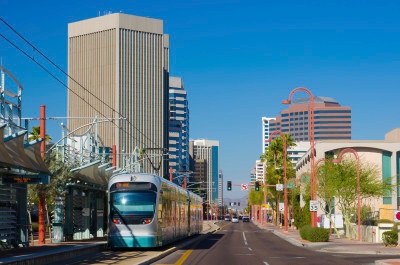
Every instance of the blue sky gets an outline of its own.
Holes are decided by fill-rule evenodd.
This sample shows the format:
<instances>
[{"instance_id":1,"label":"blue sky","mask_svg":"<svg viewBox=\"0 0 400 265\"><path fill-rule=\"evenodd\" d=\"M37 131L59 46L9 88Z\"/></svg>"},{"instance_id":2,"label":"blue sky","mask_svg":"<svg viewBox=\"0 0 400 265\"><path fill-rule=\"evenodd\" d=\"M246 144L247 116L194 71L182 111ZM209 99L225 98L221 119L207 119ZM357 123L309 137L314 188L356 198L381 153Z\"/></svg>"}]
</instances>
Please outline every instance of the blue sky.
<instances>
[{"instance_id":1,"label":"blue sky","mask_svg":"<svg viewBox=\"0 0 400 265\"><path fill-rule=\"evenodd\" d=\"M395 1L316 1L220 0L183 0L111 1L107 0L63 1L24 1L0 0L0 16L41 51L67 72L67 27L69 23L93 17L109 12L117 12L160 19L164 21L164 32L170 35L170 75L182 77L188 94L190 110L190 139L202 138L220 141L220 168L224 173L225 180L232 180L234 184L248 183L251 170L262 151L261 135L261 116L273 117L286 107L280 103L295 88L301 86L308 88L316 96L326 96L334 98L342 105L352 107L352 139L374 140L383 139L385 133L400 126L400 121L397 107L400 96L399 84L400 54L400 19L398 15L400 4ZM47 117L66 117L66 88L12 46L0 36L0 55L3 66L12 72L25 88L23 95L23 117L38 117L40 104L46 105ZM0 22L0 33L42 62L39 56ZM61 137L60 121L50 121L48 123L48 132L55 140ZM231 193L224 192L226 197L237 198L246 194L235 187ZM68 80L63 74L47 63L46 67L62 81ZM306 97L306 94L298 93L295 97Z\"/></svg>"}]
</instances>

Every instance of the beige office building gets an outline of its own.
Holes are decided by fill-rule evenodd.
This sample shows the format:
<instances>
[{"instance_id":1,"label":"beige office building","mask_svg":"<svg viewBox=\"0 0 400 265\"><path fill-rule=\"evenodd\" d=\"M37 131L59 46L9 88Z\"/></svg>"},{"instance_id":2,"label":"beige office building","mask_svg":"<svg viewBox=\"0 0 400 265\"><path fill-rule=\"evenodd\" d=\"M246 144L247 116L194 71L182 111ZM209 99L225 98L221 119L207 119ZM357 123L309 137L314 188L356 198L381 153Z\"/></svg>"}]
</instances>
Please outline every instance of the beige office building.
<instances>
[{"instance_id":1,"label":"beige office building","mask_svg":"<svg viewBox=\"0 0 400 265\"><path fill-rule=\"evenodd\" d=\"M357 155L361 164L373 166L378 172L377 178L383 181L387 181L393 185L393 189L386 192L383 197L367 198L362 198L361 204L370 207L372 216L377 219L388 219L400 222L396 217L400 210L400 190L399 186L400 180L400 129L397 128L385 134L384 140L332 140L316 141L314 146L315 150L315 156L314 161L319 166L324 163L323 159L329 156L337 157L343 149L348 148L352 149ZM311 150L309 149L307 153L303 155L301 159L297 161L296 168L296 176L300 184L303 175L309 176L311 171ZM345 158L352 159L356 159L355 153L347 152ZM323 209L319 208L317 214L320 215L324 213ZM338 214L338 208L334 209Z\"/></svg>"},{"instance_id":2,"label":"beige office building","mask_svg":"<svg viewBox=\"0 0 400 265\"><path fill-rule=\"evenodd\" d=\"M167 167L162 155L163 150L168 150L168 85L169 63L169 37L163 33L163 20L141 17L119 13L114 13L68 24L68 73L70 77L68 81L69 88L68 95L68 129L73 130L92 122L94 118L110 119L99 123L99 133L105 147L117 146L118 168L126 167L129 163L128 159L136 147L143 149L147 149L147 153L152 162L145 161L142 168L143 172L153 172L164 176L168 174Z\"/></svg>"}]
</instances>

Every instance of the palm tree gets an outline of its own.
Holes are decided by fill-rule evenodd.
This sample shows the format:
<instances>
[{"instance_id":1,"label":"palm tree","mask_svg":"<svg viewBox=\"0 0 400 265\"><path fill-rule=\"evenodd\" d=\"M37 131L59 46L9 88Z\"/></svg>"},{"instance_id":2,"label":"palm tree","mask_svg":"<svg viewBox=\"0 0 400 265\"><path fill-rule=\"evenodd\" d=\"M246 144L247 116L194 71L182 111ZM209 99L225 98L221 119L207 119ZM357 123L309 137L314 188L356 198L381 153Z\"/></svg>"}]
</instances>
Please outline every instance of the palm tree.
<instances>
[{"instance_id":1,"label":"palm tree","mask_svg":"<svg viewBox=\"0 0 400 265\"><path fill-rule=\"evenodd\" d=\"M32 131L28 137L28 140L31 141L37 140L41 138L40 135L40 126L33 126L32 129ZM49 135L45 135L45 138L46 142L52 140L52 139Z\"/></svg>"},{"instance_id":2,"label":"palm tree","mask_svg":"<svg viewBox=\"0 0 400 265\"><path fill-rule=\"evenodd\" d=\"M47 211L46 198L46 191L47 185L36 185L36 190L31 189L29 192L29 187L35 185L28 185L28 194L31 193L32 195L32 191L36 191L34 192L37 193L38 197L39 217L39 244L44 244L45 242L45 227L44 214L45 208ZM28 137L28 141L32 141L40 139L40 126L32 126L32 131ZM51 136L45 135L45 141L47 141L51 140ZM49 220L48 214L48 210L47 213L47 220Z\"/></svg>"},{"instance_id":3,"label":"palm tree","mask_svg":"<svg viewBox=\"0 0 400 265\"><path fill-rule=\"evenodd\" d=\"M287 171L287 176L289 179L295 177L295 171L293 167L292 163L288 157L284 158L284 154L283 137L280 136L273 140L270 144L265 153L261 155L261 161L265 162L267 169L266 167L265 183L269 185L281 184L283 176L283 171L282 173L284 159L286 159ZM277 189L268 187L262 191L272 195L271 201L271 205L275 206L276 209L275 214L278 212L278 204L280 201L280 193L275 190ZM285 134L286 144L286 148L296 145L293 139L289 134ZM279 219L275 216L274 220L276 221Z\"/></svg>"}]
</instances>

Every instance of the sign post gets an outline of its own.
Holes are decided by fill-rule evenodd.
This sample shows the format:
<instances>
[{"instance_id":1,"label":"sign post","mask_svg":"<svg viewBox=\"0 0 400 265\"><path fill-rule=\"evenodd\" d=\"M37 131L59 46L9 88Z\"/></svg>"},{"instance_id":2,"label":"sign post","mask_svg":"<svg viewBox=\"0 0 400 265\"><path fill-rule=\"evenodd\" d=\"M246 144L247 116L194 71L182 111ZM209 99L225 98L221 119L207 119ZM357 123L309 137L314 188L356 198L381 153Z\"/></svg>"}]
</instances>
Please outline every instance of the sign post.
<instances>
[{"instance_id":1,"label":"sign post","mask_svg":"<svg viewBox=\"0 0 400 265\"><path fill-rule=\"evenodd\" d=\"M314 200L310 200L310 212L317 212L318 210L318 201Z\"/></svg>"}]
</instances>

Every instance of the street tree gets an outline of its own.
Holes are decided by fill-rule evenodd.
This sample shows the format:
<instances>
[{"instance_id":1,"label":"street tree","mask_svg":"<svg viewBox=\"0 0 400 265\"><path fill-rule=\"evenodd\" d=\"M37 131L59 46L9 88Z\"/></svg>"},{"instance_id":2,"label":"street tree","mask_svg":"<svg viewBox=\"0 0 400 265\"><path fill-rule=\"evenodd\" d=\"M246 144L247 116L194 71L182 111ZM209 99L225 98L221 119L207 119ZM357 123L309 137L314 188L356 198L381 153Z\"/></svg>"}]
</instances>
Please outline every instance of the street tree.
<instances>
[{"instance_id":1,"label":"street tree","mask_svg":"<svg viewBox=\"0 0 400 265\"><path fill-rule=\"evenodd\" d=\"M350 226L355 234L357 232L353 226L351 226L352 216L356 216L357 210L358 195L360 198L361 202L370 199L378 198L385 195L389 191L392 189L391 183L383 181L380 177L379 171L376 165L360 161L359 169L360 171L360 195L357 191L357 161L353 159L348 158L342 160L341 164L334 164L326 165L318 172L317 194L325 206L321 209L329 209L325 211L329 214L332 212L334 205L332 205L333 199L334 198L335 204L343 216L344 221L346 225L346 233L347 237L350 237Z\"/></svg>"},{"instance_id":2,"label":"street tree","mask_svg":"<svg viewBox=\"0 0 400 265\"><path fill-rule=\"evenodd\" d=\"M31 141L37 140L41 138L40 135L40 126L33 126L32 128L32 132L29 133L28 140ZM52 139L49 135L45 135L45 140L48 141L52 140Z\"/></svg>"},{"instance_id":3,"label":"street tree","mask_svg":"<svg viewBox=\"0 0 400 265\"><path fill-rule=\"evenodd\" d=\"M44 184L28 185L28 202L32 205L38 204L40 191L46 191L46 207L50 212L54 204L54 199L61 196L64 196L65 190L66 185L73 176L73 173L70 172L70 168L65 165L61 160L57 159L56 151L54 151L49 153L49 155L45 157L44 161L47 167L52 175L49 184Z\"/></svg>"},{"instance_id":4,"label":"street tree","mask_svg":"<svg viewBox=\"0 0 400 265\"><path fill-rule=\"evenodd\" d=\"M262 192L266 192L266 196L265 196L275 210L275 214L274 218L275 222L278 220L277 215L279 211L278 207L282 197L280 191L277 192L275 186L277 184L282 184L283 180L284 150L284 144L282 136L280 136L271 141L269 146L266 150L265 153L260 156L261 161L266 163L266 169L265 182L268 186ZM286 175L288 180L295 177L295 170L289 158L286 155ZM293 139L289 134L285 134L286 142L286 148L288 148L296 145Z\"/></svg>"},{"instance_id":5,"label":"street tree","mask_svg":"<svg viewBox=\"0 0 400 265\"><path fill-rule=\"evenodd\" d=\"M38 185L39 188L37 189L38 203L37 202L39 212L38 215L39 219L38 221L39 225L38 230L39 228L39 244L44 244L45 242L45 227L44 212L47 207L46 206L46 189L40 186L42 186L43 185ZM41 137L40 126L33 126L32 131L29 135L27 140L32 141L39 140ZM45 138L46 141L51 139L52 138L46 135ZM49 219L47 213L47 220Z\"/></svg>"},{"instance_id":6,"label":"street tree","mask_svg":"<svg viewBox=\"0 0 400 265\"><path fill-rule=\"evenodd\" d=\"M319 206L324 212L325 215L328 219L332 225L338 238L340 238L340 234L337 229L336 224L333 219L333 213L335 208L334 203L335 197L339 196L337 189L338 184L335 176L336 172L336 167L330 160L326 160L324 164L316 169L317 186L317 190Z\"/></svg>"}]
</instances>

